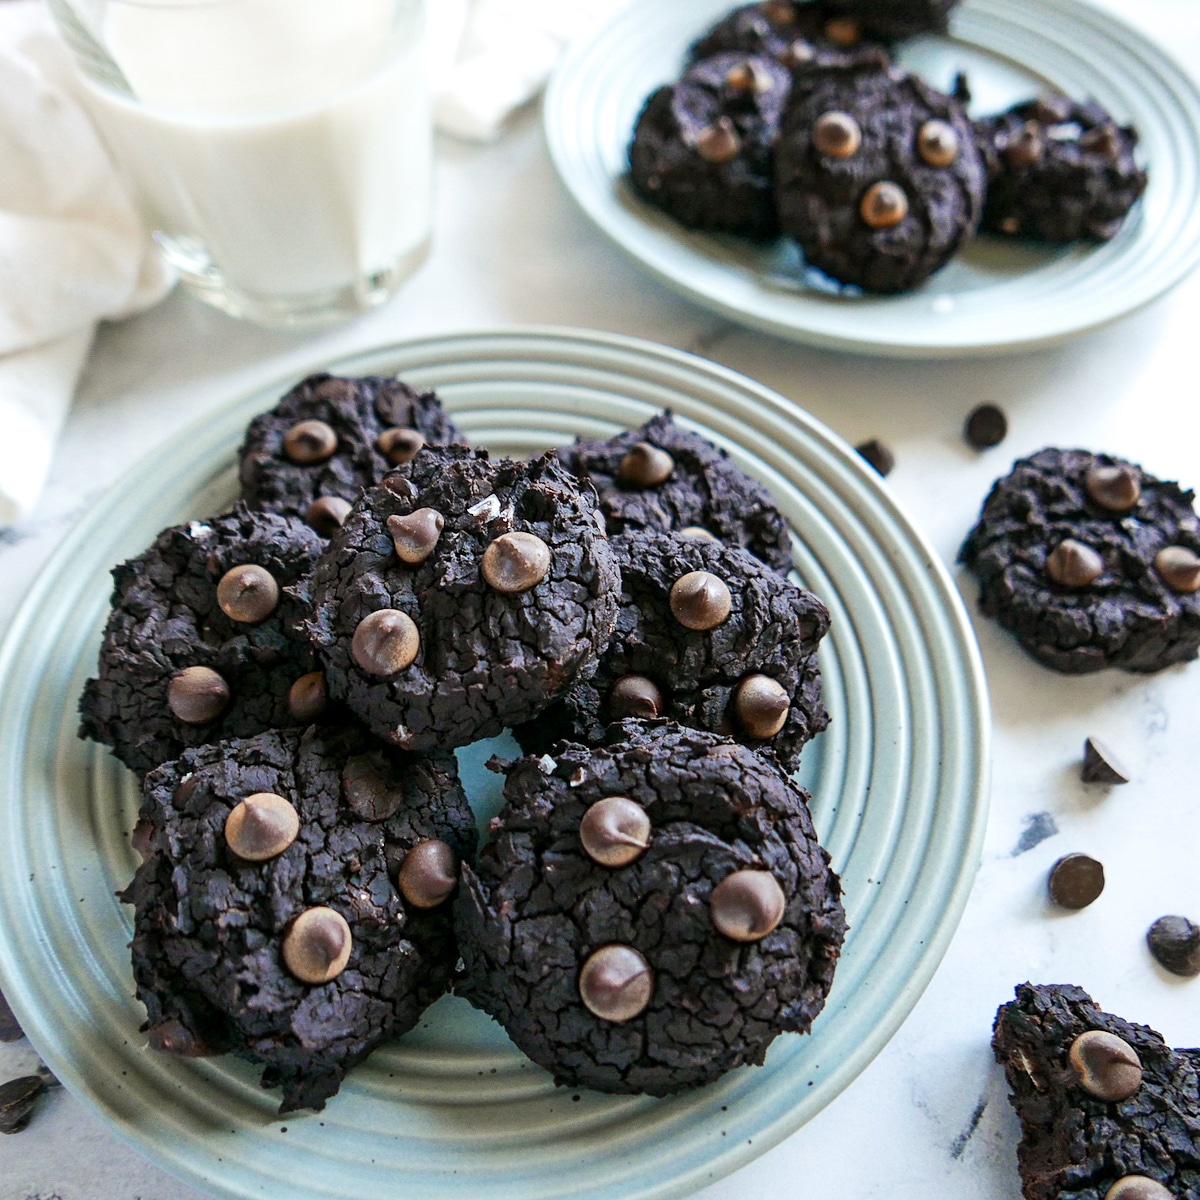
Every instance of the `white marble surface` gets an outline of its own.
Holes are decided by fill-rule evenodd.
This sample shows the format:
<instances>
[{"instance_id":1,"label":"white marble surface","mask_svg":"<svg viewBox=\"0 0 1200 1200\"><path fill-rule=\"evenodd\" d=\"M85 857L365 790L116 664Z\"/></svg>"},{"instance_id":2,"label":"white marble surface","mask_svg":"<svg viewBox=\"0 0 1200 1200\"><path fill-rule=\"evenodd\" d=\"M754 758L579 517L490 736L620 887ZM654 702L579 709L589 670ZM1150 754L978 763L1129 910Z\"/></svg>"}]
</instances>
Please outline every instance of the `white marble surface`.
<instances>
[{"instance_id":1,"label":"white marble surface","mask_svg":"<svg viewBox=\"0 0 1200 1200\"><path fill-rule=\"evenodd\" d=\"M521 322L555 323L635 334L701 353L783 391L853 442L877 435L894 447L899 465L888 483L950 563L988 485L1016 456L1053 443L1119 451L1160 475L1200 483L1200 422L1195 365L1200 276L1146 311L1062 349L1000 360L923 365L860 360L799 348L739 329L686 304L640 273L588 226L559 188L545 154L535 114L526 113L500 144L480 149L446 143L440 148L438 226L431 260L388 306L351 326L305 338L238 325L177 294L153 312L101 331L39 510L25 526L0 532L0 628L6 625L41 563L79 514L122 472L171 433L236 392L293 372L314 359L412 335ZM903 1028L862 1076L810 1124L750 1166L698 1194L704 1200L789 1200L834 1195L864 1200L1016 1200L1016 1126L987 1044L994 1010L1021 980L1080 983L1111 1009L1155 1026L1175 1045L1200 1044L1200 985L1166 976L1148 957L1143 938L1150 921L1167 912L1200 915L1200 881L1193 848L1200 843L1200 790L1194 771L1195 728L1200 719L1200 665L1145 679L1108 674L1082 679L1061 678L1026 660L1000 631L977 620L994 708L995 752L992 809L981 871L962 925L937 975ZM48 1094L25 1133L0 1140L0 1200L196 1200L197 1196L113 1140L99 1121L61 1089ZM1084 850L1106 862L1109 887L1093 907L1073 916L1052 912L1044 902L1045 872L1058 855ZM1200 72L1200 4L1193 0L1104 0L1168 45ZM1080 785L1076 762L1089 733L1106 738L1133 767L1133 783L1110 791ZM959 435L964 414L986 399L1007 409L1012 429L1005 444L980 456ZM37 1059L26 1041L0 1047L0 1080L32 1069ZM1060 832L1021 854L1016 850L1031 816L1048 813Z\"/></svg>"}]
</instances>

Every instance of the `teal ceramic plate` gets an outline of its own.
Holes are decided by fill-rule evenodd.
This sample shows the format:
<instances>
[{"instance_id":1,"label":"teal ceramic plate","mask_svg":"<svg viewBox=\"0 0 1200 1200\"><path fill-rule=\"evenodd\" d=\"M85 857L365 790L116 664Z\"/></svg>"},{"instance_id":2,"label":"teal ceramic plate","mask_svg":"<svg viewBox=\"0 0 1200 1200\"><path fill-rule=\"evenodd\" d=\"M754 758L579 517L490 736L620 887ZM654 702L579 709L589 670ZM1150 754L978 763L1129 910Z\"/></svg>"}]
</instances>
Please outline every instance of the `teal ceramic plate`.
<instances>
[{"instance_id":1,"label":"teal ceramic plate","mask_svg":"<svg viewBox=\"0 0 1200 1200\"><path fill-rule=\"evenodd\" d=\"M89 512L47 565L15 620L0 655L0 981L31 1040L59 1078L159 1165L217 1196L331 1200L547 1200L682 1196L757 1156L811 1118L859 1073L900 1025L931 976L956 925L975 874L985 820L986 698L974 640L952 581L880 483L846 445L792 403L739 376L686 354L627 339L546 330L446 337L391 346L325 366L340 373L399 373L413 384L435 386L474 442L514 456L636 425L663 406L723 446L772 490L795 530L795 568L833 610L833 634L821 655L833 725L811 748L804 776L814 792L817 825L844 879L851 930L830 1002L809 1037L782 1035L762 1068L743 1068L706 1089L666 1100L565 1092L517 1052L495 1024L456 999L439 1000L417 1030L358 1069L323 1113L273 1118L278 1096L258 1088L255 1070L230 1058L179 1061L146 1049L127 959L130 914L112 896L136 867L128 839L138 800L132 778L100 749L75 739L76 700L95 659L113 564L142 550L161 526L214 512L235 496L234 454L246 423L295 380L240 398L165 444ZM481 768L492 744L463 752L468 787L481 820L496 811L499 783Z\"/></svg>"},{"instance_id":2,"label":"teal ceramic plate","mask_svg":"<svg viewBox=\"0 0 1200 1200\"><path fill-rule=\"evenodd\" d=\"M1121 120L1136 123L1151 181L1144 199L1116 239L1106 245L1037 250L981 238L916 292L896 297L839 296L805 282L796 251L689 232L635 197L624 183L627 147L640 106L654 88L677 77L686 46L732 5L731 0L638 0L560 63L546 97L545 122L550 151L562 181L586 214L623 250L682 294L737 321L798 341L863 353L913 357L940 357L1013 351L1058 342L1135 310L1179 282L1200 261L1200 96L1193 81L1159 49L1127 25L1079 0L966 0L954 15L950 38L920 38L905 46L900 60L939 87L949 88L957 70L967 71L974 96L972 114L995 112L1052 86L1074 96L1094 96Z\"/></svg>"}]
</instances>

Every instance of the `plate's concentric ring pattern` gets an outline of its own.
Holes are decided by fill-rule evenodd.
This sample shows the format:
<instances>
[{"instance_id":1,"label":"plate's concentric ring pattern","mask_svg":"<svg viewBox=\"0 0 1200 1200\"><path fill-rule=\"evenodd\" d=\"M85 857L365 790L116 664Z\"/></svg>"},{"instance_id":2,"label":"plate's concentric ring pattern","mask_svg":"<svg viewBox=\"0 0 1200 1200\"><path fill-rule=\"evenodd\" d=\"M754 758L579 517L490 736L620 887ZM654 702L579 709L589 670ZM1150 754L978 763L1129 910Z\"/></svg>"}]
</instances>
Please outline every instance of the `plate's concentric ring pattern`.
<instances>
[{"instance_id":1,"label":"plate's concentric ring pattern","mask_svg":"<svg viewBox=\"0 0 1200 1200\"><path fill-rule=\"evenodd\" d=\"M973 638L952 582L884 490L848 447L788 401L739 376L683 354L624 339L544 330L428 339L321 366L340 372L398 372L415 384L436 385L471 438L498 451L524 455L582 434L605 434L640 422L663 405L719 442L775 492L794 527L797 570L834 610L834 631L822 660L835 724L811 749L804 774L814 793L817 824L843 876L852 929L830 1003L810 1037L782 1036L761 1069L743 1069L706 1089L664 1101L564 1092L518 1054L496 1026L454 999L438 1002L419 1029L357 1070L325 1112L273 1120L275 1097L258 1089L254 1070L229 1058L179 1062L145 1049L126 956L129 915L112 897L135 867L127 839L138 799L129 779L103 752L74 738L77 694L93 662L114 563L142 549L162 525L213 511L233 495L232 458L248 416L270 405L291 380L238 401L166 444L89 513L49 563L13 624L0 658L0 976L21 1022L55 1073L155 1161L193 1184L225 1197L287 1197L291 1200L465 1200L588 1200L681 1196L751 1159L801 1125L852 1080L899 1026L934 971L961 913L974 875L985 819L986 701ZM498 781L481 770L484 754L475 747L464 755L467 784L481 815L497 802Z\"/></svg>"},{"instance_id":2,"label":"plate's concentric ring pattern","mask_svg":"<svg viewBox=\"0 0 1200 1200\"><path fill-rule=\"evenodd\" d=\"M1080 0L966 0L955 14L950 39L924 39L905 50L915 67L946 87L956 67L966 67L982 111L1001 107L1050 86L1080 97L1092 96L1141 132L1141 153L1152 178L1143 202L1117 238L1103 246L1078 246L1044 253L981 244L914 293L895 297L849 298L801 287L778 266L775 255L740 242L687 232L631 195L623 183L629 139L642 102L655 87L677 77L685 49L703 29L731 6L728 0L639 0L559 64L546 98L545 119L549 148L562 181L584 211L616 244L674 289L735 320L795 340L863 353L923 357L1000 352L1051 344L1105 323L1148 303L1181 280L1200 260L1200 94L1188 76L1151 42L1125 24Z\"/></svg>"}]
</instances>

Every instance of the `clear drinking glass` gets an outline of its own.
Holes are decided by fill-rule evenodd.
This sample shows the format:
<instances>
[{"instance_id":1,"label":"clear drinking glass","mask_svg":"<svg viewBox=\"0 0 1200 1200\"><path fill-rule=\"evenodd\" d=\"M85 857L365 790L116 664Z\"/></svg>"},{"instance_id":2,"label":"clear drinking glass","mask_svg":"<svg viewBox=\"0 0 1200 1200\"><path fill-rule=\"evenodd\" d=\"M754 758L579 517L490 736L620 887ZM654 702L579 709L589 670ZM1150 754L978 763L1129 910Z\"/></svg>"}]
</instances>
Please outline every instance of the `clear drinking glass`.
<instances>
[{"instance_id":1,"label":"clear drinking glass","mask_svg":"<svg viewBox=\"0 0 1200 1200\"><path fill-rule=\"evenodd\" d=\"M163 253L197 297L235 316L270 324L296 324L344 318L379 304L419 263L428 249L432 215L432 117L424 50L424 0L49 0L78 64L82 97L147 214Z\"/></svg>"}]
</instances>

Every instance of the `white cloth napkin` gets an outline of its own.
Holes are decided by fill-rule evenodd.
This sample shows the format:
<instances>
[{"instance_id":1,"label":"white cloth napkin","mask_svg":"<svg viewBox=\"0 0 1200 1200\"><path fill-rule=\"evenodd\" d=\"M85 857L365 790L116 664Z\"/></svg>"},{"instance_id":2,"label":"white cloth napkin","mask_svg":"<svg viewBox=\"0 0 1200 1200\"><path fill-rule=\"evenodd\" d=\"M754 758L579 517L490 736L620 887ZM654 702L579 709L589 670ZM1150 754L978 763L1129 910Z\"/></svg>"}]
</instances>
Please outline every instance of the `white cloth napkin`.
<instances>
[{"instance_id":1,"label":"white cloth napkin","mask_svg":"<svg viewBox=\"0 0 1200 1200\"><path fill-rule=\"evenodd\" d=\"M630 0L427 0L430 60L434 90L435 119L440 130L469 140L488 141L496 139L508 114L538 94L564 49L573 41L590 33Z\"/></svg>"},{"instance_id":2,"label":"white cloth napkin","mask_svg":"<svg viewBox=\"0 0 1200 1200\"><path fill-rule=\"evenodd\" d=\"M126 316L162 298L172 282L90 122L71 93L71 63L46 11L36 0L0 2L0 527L26 516L39 494L98 320Z\"/></svg>"}]
</instances>

